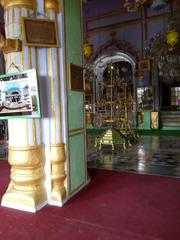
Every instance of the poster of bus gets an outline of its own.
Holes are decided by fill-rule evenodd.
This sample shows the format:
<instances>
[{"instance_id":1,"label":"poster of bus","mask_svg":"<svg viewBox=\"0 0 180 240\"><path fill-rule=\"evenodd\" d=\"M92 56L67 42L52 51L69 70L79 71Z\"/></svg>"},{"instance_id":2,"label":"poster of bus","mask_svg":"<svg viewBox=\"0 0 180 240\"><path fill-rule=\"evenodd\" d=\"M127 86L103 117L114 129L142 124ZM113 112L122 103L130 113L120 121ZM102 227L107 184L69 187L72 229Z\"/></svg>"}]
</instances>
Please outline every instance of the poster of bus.
<instances>
[{"instance_id":1,"label":"poster of bus","mask_svg":"<svg viewBox=\"0 0 180 240\"><path fill-rule=\"evenodd\" d=\"M0 75L0 119L19 118L40 118L40 104L39 99L38 84L36 71L35 69L32 69L22 72L12 73L4 75Z\"/></svg>"}]
</instances>

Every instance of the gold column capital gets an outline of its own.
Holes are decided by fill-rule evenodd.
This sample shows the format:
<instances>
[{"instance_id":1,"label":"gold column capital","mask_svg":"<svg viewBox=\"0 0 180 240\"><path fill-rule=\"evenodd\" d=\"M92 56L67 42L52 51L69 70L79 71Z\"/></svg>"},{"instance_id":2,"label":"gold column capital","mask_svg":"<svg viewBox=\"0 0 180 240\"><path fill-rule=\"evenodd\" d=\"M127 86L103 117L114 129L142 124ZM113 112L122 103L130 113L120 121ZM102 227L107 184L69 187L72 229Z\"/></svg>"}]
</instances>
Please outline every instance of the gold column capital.
<instances>
[{"instance_id":1,"label":"gold column capital","mask_svg":"<svg viewBox=\"0 0 180 240\"><path fill-rule=\"evenodd\" d=\"M36 0L3 0L3 2L2 3L5 9L13 8L17 7L21 8L22 7L29 9L31 9L36 10L37 8L37 4Z\"/></svg>"},{"instance_id":2,"label":"gold column capital","mask_svg":"<svg viewBox=\"0 0 180 240\"><path fill-rule=\"evenodd\" d=\"M44 4L45 8L45 12L47 12L52 11L57 13L61 11L61 5L60 0L45 0Z\"/></svg>"}]
</instances>

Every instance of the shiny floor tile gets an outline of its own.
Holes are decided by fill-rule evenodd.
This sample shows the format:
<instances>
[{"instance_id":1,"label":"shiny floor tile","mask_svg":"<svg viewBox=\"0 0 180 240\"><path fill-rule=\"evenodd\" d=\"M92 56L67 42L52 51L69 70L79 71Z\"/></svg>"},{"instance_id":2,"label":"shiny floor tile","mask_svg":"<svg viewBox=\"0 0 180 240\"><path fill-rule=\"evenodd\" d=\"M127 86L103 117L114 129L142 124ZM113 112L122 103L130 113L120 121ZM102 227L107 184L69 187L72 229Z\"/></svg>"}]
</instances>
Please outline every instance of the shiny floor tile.
<instances>
[{"instance_id":1,"label":"shiny floor tile","mask_svg":"<svg viewBox=\"0 0 180 240\"><path fill-rule=\"evenodd\" d=\"M94 147L95 140L96 136L88 133L87 138L87 155L88 167L90 168L111 169L125 171L129 171L148 174L165 176L169 176L180 177L180 136L141 136L138 140L134 142L132 146L124 150L122 146L115 146L115 150L112 152L111 146L103 145L101 151Z\"/></svg>"}]
</instances>

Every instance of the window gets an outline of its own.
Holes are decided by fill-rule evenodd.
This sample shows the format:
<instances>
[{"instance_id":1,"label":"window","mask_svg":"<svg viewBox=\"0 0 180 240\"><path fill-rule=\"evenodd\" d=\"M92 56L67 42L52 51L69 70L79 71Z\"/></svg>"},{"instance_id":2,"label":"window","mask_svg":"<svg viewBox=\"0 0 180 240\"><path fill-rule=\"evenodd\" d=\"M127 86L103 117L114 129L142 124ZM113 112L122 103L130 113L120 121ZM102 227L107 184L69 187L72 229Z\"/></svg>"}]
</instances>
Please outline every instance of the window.
<instances>
[{"instance_id":1,"label":"window","mask_svg":"<svg viewBox=\"0 0 180 240\"><path fill-rule=\"evenodd\" d=\"M172 106L176 105L180 105L180 87L171 87L171 105L174 105Z\"/></svg>"}]
</instances>

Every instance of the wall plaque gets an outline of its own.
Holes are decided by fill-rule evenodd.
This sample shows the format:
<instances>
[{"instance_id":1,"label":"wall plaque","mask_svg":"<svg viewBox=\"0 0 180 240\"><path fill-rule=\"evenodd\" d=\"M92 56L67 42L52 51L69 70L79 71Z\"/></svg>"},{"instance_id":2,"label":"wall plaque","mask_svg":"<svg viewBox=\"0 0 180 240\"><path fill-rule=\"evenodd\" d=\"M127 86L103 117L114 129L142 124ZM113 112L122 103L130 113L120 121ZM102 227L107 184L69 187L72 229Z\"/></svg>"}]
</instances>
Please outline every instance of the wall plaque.
<instances>
[{"instance_id":1,"label":"wall plaque","mask_svg":"<svg viewBox=\"0 0 180 240\"><path fill-rule=\"evenodd\" d=\"M80 66L75 65L73 64L69 64L69 87L71 90L80 91L84 91L83 74L83 68Z\"/></svg>"},{"instance_id":2,"label":"wall plaque","mask_svg":"<svg viewBox=\"0 0 180 240\"><path fill-rule=\"evenodd\" d=\"M58 38L56 22L53 20L42 19L32 18L23 18L23 36L24 44L28 46L50 47L58 47Z\"/></svg>"}]
</instances>

